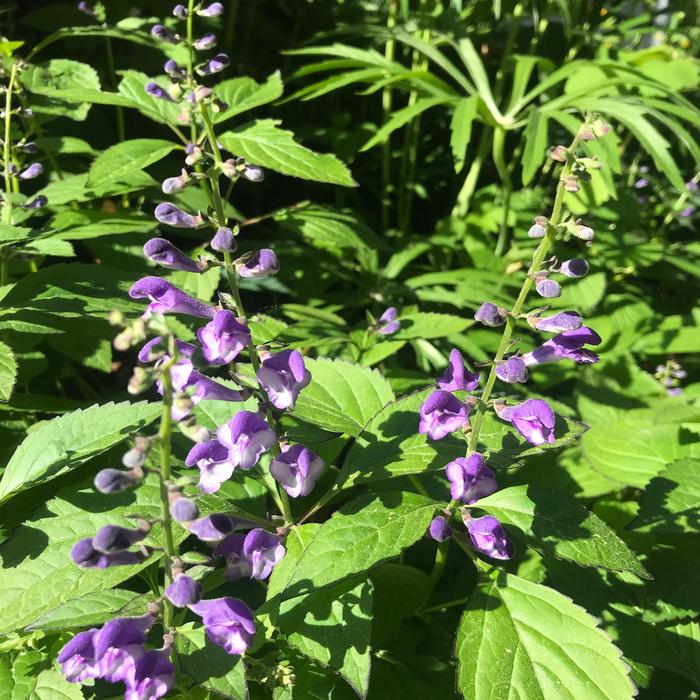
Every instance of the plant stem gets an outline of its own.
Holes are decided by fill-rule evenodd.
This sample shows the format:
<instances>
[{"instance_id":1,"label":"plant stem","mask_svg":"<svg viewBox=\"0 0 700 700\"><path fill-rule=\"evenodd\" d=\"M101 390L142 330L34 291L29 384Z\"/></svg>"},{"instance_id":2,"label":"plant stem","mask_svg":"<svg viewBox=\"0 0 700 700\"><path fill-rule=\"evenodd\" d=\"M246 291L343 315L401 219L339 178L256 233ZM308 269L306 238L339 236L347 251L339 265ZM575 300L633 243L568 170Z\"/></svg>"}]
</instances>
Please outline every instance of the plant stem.
<instances>
[{"instance_id":1,"label":"plant stem","mask_svg":"<svg viewBox=\"0 0 700 700\"><path fill-rule=\"evenodd\" d=\"M433 569L430 575L429 583L430 591L434 590L442 575L446 564L449 548L450 540L448 539L445 541L439 543L437 547Z\"/></svg>"},{"instance_id":2,"label":"plant stem","mask_svg":"<svg viewBox=\"0 0 700 700\"><path fill-rule=\"evenodd\" d=\"M381 218L383 230L389 229L390 220L391 192L391 138L389 135L382 146ZM383 87L382 98L383 124L387 122L391 115L393 103L393 91L391 85ZM390 31L396 24L398 9L398 0L389 0L386 26ZM384 55L387 60L394 61L396 42L392 35L385 43Z\"/></svg>"},{"instance_id":3,"label":"plant stem","mask_svg":"<svg viewBox=\"0 0 700 700\"><path fill-rule=\"evenodd\" d=\"M12 176L10 172L10 151L12 98L17 69L17 61L12 66L8 85L6 89L5 110L5 121L3 155L3 161L5 185L5 223L12 226Z\"/></svg>"},{"instance_id":4,"label":"plant stem","mask_svg":"<svg viewBox=\"0 0 700 700\"><path fill-rule=\"evenodd\" d=\"M493 141L493 160L501 180L503 200L503 213L495 253L496 257L500 257L504 254L508 241L508 221L512 188L512 184L509 171L505 161L505 145L506 131L503 127L499 126L495 129Z\"/></svg>"}]
</instances>

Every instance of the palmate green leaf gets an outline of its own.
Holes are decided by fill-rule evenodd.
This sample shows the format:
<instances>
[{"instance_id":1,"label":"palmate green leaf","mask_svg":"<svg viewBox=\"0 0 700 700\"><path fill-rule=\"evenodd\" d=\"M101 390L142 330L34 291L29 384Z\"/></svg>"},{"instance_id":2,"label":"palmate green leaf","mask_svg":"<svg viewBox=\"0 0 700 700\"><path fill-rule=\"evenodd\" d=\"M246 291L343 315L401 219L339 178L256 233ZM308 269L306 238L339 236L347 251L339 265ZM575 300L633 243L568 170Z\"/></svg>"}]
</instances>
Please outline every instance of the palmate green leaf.
<instances>
[{"instance_id":1,"label":"palmate green leaf","mask_svg":"<svg viewBox=\"0 0 700 700\"><path fill-rule=\"evenodd\" d=\"M268 601L287 600L343 581L348 578L368 571L375 565L399 555L404 549L423 537L439 503L413 493L393 492L371 500L363 499L345 505L314 532L299 559L286 565L283 559L268 587Z\"/></svg>"},{"instance_id":2,"label":"palmate green leaf","mask_svg":"<svg viewBox=\"0 0 700 700\"><path fill-rule=\"evenodd\" d=\"M470 142L473 122L476 116L479 102L478 96L473 96L460 99L453 112L451 123L451 131L450 144L456 172L459 173L464 166L466 156L467 148Z\"/></svg>"},{"instance_id":3,"label":"palmate green leaf","mask_svg":"<svg viewBox=\"0 0 700 700\"><path fill-rule=\"evenodd\" d=\"M87 187L101 186L106 182L125 179L135 170L141 170L159 161L180 146L175 143L161 139L134 139L119 143L108 148L98 156L92 165L89 173Z\"/></svg>"},{"instance_id":4,"label":"palmate green leaf","mask_svg":"<svg viewBox=\"0 0 700 700\"><path fill-rule=\"evenodd\" d=\"M631 528L645 532L661 533L700 532L700 459L682 459L672 463L663 471L649 482L639 502L639 509L636 519L630 524Z\"/></svg>"},{"instance_id":5,"label":"palmate green leaf","mask_svg":"<svg viewBox=\"0 0 700 700\"><path fill-rule=\"evenodd\" d=\"M16 381L18 365L12 349L6 344L0 341L0 401L7 402L10 398Z\"/></svg>"},{"instance_id":6,"label":"palmate green leaf","mask_svg":"<svg viewBox=\"0 0 700 700\"><path fill-rule=\"evenodd\" d=\"M311 382L301 393L296 404L295 415L302 420L327 430L356 436L360 433L370 418L388 403L394 400L394 395L389 384L379 372L343 361L321 358L316 360L306 359L305 363L312 376Z\"/></svg>"},{"instance_id":7,"label":"palmate green leaf","mask_svg":"<svg viewBox=\"0 0 700 700\"><path fill-rule=\"evenodd\" d=\"M524 147L522 159L522 179L523 185L528 185L532 180L545 158L548 142L548 120L547 115L535 108L530 112L524 134Z\"/></svg>"},{"instance_id":8,"label":"palmate green leaf","mask_svg":"<svg viewBox=\"0 0 700 700\"><path fill-rule=\"evenodd\" d=\"M115 404L111 402L100 406L96 405L84 410L79 410L53 419L30 433L10 459L0 481L0 503L17 492L56 477L78 466L93 457L123 441L134 432L143 428L155 420L161 410L159 404L141 402L133 404L126 402Z\"/></svg>"},{"instance_id":9,"label":"palmate green leaf","mask_svg":"<svg viewBox=\"0 0 700 700\"><path fill-rule=\"evenodd\" d=\"M457 634L454 654L458 661L457 685L464 697L473 700L508 700L515 697L530 700L623 700L633 698L635 690L619 651L596 625L595 619L569 599L551 588L500 571L496 578L487 580L478 586L465 610Z\"/></svg>"},{"instance_id":10,"label":"palmate green leaf","mask_svg":"<svg viewBox=\"0 0 700 700\"><path fill-rule=\"evenodd\" d=\"M233 117L262 105L267 104L281 97L283 93L283 85L279 71L275 71L268 77L264 83L258 83L250 77L239 77L223 81L215 87L215 93L228 107L213 115L213 120L216 124L221 123Z\"/></svg>"},{"instance_id":11,"label":"palmate green leaf","mask_svg":"<svg viewBox=\"0 0 700 700\"><path fill-rule=\"evenodd\" d=\"M346 166L333 155L315 153L295 141L292 132L279 128L280 120L264 119L249 123L235 130L226 132L218 137L224 148L254 164L288 175L303 179L352 187L356 184Z\"/></svg>"},{"instance_id":12,"label":"palmate green leaf","mask_svg":"<svg viewBox=\"0 0 700 700\"><path fill-rule=\"evenodd\" d=\"M476 503L474 507L484 510L504 523L517 527L516 535L523 538L528 545L542 554L572 561L583 566L593 566L615 571L627 571L648 579L649 574L628 547L604 521L573 499L551 491L521 485L502 489Z\"/></svg>"}]
</instances>

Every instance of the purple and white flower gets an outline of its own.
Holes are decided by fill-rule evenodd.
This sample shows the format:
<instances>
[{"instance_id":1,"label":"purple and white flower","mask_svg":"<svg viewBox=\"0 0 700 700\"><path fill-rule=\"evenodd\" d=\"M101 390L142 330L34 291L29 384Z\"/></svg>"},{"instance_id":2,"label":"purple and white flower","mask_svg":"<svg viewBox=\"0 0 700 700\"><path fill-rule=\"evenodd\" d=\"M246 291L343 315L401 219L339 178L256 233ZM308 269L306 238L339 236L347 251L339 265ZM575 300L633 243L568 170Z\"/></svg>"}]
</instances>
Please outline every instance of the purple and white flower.
<instances>
[{"instance_id":1,"label":"purple and white flower","mask_svg":"<svg viewBox=\"0 0 700 700\"><path fill-rule=\"evenodd\" d=\"M265 358L256 374L260 386L267 394L271 403L279 410L294 409L300 391L311 382L311 375L305 366L303 357L298 350L286 350Z\"/></svg>"},{"instance_id":2,"label":"purple and white flower","mask_svg":"<svg viewBox=\"0 0 700 700\"><path fill-rule=\"evenodd\" d=\"M436 380L436 383L439 388L446 391L473 391L479 386L480 373L471 374L467 369L462 355L457 349L452 349L450 353L448 367L441 377Z\"/></svg>"},{"instance_id":3,"label":"purple and white flower","mask_svg":"<svg viewBox=\"0 0 700 700\"><path fill-rule=\"evenodd\" d=\"M193 45L196 50L207 50L212 48L216 46L217 42L217 38L215 34L211 33L207 33L207 34L199 38L194 41Z\"/></svg>"},{"instance_id":4,"label":"purple and white flower","mask_svg":"<svg viewBox=\"0 0 700 700\"><path fill-rule=\"evenodd\" d=\"M165 88L152 81L146 84L144 89L147 94L152 97L166 101L171 102L175 102Z\"/></svg>"},{"instance_id":5,"label":"purple and white flower","mask_svg":"<svg viewBox=\"0 0 700 700\"><path fill-rule=\"evenodd\" d=\"M505 560L510 559L514 553L514 548L501 524L495 517L489 515L478 518L466 520L466 527L473 546L479 552L491 558Z\"/></svg>"},{"instance_id":6,"label":"purple and white flower","mask_svg":"<svg viewBox=\"0 0 700 700\"><path fill-rule=\"evenodd\" d=\"M502 363L496 366L496 374L498 378L507 383L525 383L528 379L528 374L527 365L522 357L512 356Z\"/></svg>"},{"instance_id":7,"label":"purple and white flower","mask_svg":"<svg viewBox=\"0 0 700 700\"><path fill-rule=\"evenodd\" d=\"M169 659L169 651L165 649L146 651L137 661L134 668L126 682L124 700L156 700L166 695L173 686L175 681L175 668Z\"/></svg>"},{"instance_id":8,"label":"purple and white flower","mask_svg":"<svg viewBox=\"0 0 700 700\"><path fill-rule=\"evenodd\" d=\"M296 444L283 449L270 464L269 469L270 473L275 480L281 484L289 496L293 498L307 496L312 490L318 477L324 471L325 463L316 453L300 444Z\"/></svg>"},{"instance_id":9,"label":"purple and white flower","mask_svg":"<svg viewBox=\"0 0 700 700\"><path fill-rule=\"evenodd\" d=\"M144 255L152 261L165 268L172 270L176 270L200 273L202 270L199 265L182 251L167 240L163 238L152 238L145 244L143 249Z\"/></svg>"},{"instance_id":10,"label":"purple and white flower","mask_svg":"<svg viewBox=\"0 0 700 700\"><path fill-rule=\"evenodd\" d=\"M164 26L160 24L157 24L152 27L151 31L151 35L166 42L176 44L174 43L178 43L178 37L171 32Z\"/></svg>"},{"instance_id":11,"label":"purple and white flower","mask_svg":"<svg viewBox=\"0 0 700 700\"><path fill-rule=\"evenodd\" d=\"M380 316L377 322L376 332L381 335L390 335L396 333L400 328L400 321L397 320L398 314L396 307L388 307Z\"/></svg>"},{"instance_id":12,"label":"purple and white flower","mask_svg":"<svg viewBox=\"0 0 700 700\"><path fill-rule=\"evenodd\" d=\"M96 634L94 639L95 651L101 678L113 683L121 681L127 682L132 676L137 662L145 653L144 647L147 632L153 624L154 619L150 614L139 617L119 618L107 622Z\"/></svg>"},{"instance_id":13,"label":"purple and white flower","mask_svg":"<svg viewBox=\"0 0 700 700\"><path fill-rule=\"evenodd\" d=\"M228 653L232 655L242 655L252 643L256 628L253 619L253 614L246 604L239 600L229 597L224 597L216 599L203 600L189 608L201 617L205 628L205 632L212 642L221 647Z\"/></svg>"},{"instance_id":14,"label":"purple and white flower","mask_svg":"<svg viewBox=\"0 0 700 700\"><path fill-rule=\"evenodd\" d=\"M558 282L547 277L539 277L535 283L536 292L541 296L545 298L556 298L560 296L561 288Z\"/></svg>"},{"instance_id":15,"label":"purple and white flower","mask_svg":"<svg viewBox=\"0 0 700 700\"><path fill-rule=\"evenodd\" d=\"M228 449L230 462L234 467L239 466L244 469L249 469L255 466L263 453L272 448L277 440L274 432L260 414L245 410L239 412L229 421L217 429L217 439Z\"/></svg>"},{"instance_id":16,"label":"purple and white flower","mask_svg":"<svg viewBox=\"0 0 700 700\"><path fill-rule=\"evenodd\" d=\"M245 278L264 278L276 274L279 270L279 262L277 257L273 250L265 248L253 253L242 257L234 263L240 277Z\"/></svg>"},{"instance_id":17,"label":"purple and white flower","mask_svg":"<svg viewBox=\"0 0 700 700\"><path fill-rule=\"evenodd\" d=\"M188 530L197 537L200 541L208 543L217 543L221 541L228 535L235 530L238 524L234 519L227 515L222 513L215 513L189 523Z\"/></svg>"},{"instance_id":18,"label":"purple and white flower","mask_svg":"<svg viewBox=\"0 0 700 700\"><path fill-rule=\"evenodd\" d=\"M580 278L586 275L589 270L589 264L585 259L579 258L575 258L562 262L560 267L557 271L561 274L571 278Z\"/></svg>"},{"instance_id":19,"label":"purple and white flower","mask_svg":"<svg viewBox=\"0 0 700 700\"><path fill-rule=\"evenodd\" d=\"M439 440L456 431L460 430L469 425L469 415L471 407L459 400L448 391L436 390L430 394L420 407L419 433L428 435L432 440Z\"/></svg>"},{"instance_id":20,"label":"purple and white flower","mask_svg":"<svg viewBox=\"0 0 700 700\"><path fill-rule=\"evenodd\" d=\"M185 212L169 202L163 202L157 206L154 212L155 218L161 223L177 228L196 228L204 223L204 219L200 214L193 216Z\"/></svg>"},{"instance_id":21,"label":"purple and white flower","mask_svg":"<svg viewBox=\"0 0 700 700\"><path fill-rule=\"evenodd\" d=\"M215 17L219 16L223 13L224 9L223 4L219 2L215 2L205 7L201 8L197 10L197 14L201 16L208 17Z\"/></svg>"},{"instance_id":22,"label":"purple and white flower","mask_svg":"<svg viewBox=\"0 0 700 700\"><path fill-rule=\"evenodd\" d=\"M236 466L229 459L229 449L217 440L211 440L207 442L195 444L189 452L185 460L187 466L197 466L201 472L198 487L203 493L213 493L219 490L223 482L231 477Z\"/></svg>"},{"instance_id":23,"label":"purple and white flower","mask_svg":"<svg viewBox=\"0 0 700 700\"><path fill-rule=\"evenodd\" d=\"M234 580L247 577L262 580L267 579L276 565L285 555L286 551L281 542L281 538L260 528L255 528L245 535L239 534L230 535L218 545L214 551L214 556L226 556L226 566L224 575L227 580Z\"/></svg>"},{"instance_id":24,"label":"purple and white flower","mask_svg":"<svg viewBox=\"0 0 700 700\"><path fill-rule=\"evenodd\" d=\"M233 313L227 310L221 310L215 314L213 320L197 331L197 336L202 347L203 354L208 363L214 365L222 365L231 363L251 341L251 335L244 319L238 320Z\"/></svg>"},{"instance_id":25,"label":"purple and white flower","mask_svg":"<svg viewBox=\"0 0 700 700\"><path fill-rule=\"evenodd\" d=\"M450 484L451 496L453 500L459 500L467 504L471 504L497 491L497 485L495 473L486 465L483 456L477 453L473 453L468 458L458 458L446 465L446 474Z\"/></svg>"},{"instance_id":26,"label":"purple and white flower","mask_svg":"<svg viewBox=\"0 0 700 700\"><path fill-rule=\"evenodd\" d=\"M84 538L76 542L71 550L70 556L74 563L82 568L90 568L105 569L115 566L132 565L141 563L147 556L144 552L119 551L108 554L99 551L94 547L92 538Z\"/></svg>"},{"instance_id":27,"label":"purple and white flower","mask_svg":"<svg viewBox=\"0 0 700 700\"><path fill-rule=\"evenodd\" d=\"M546 443L553 443L555 439L554 431L555 423L555 414L547 403L540 399L529 399L513 408L497 403L495 407L497 414L501 419L511 422L515 428L529 443L537 446Z\"/></svg>"},{"instance_id":28,"label":"purple and white flower","mask_svg":"<svg viewBox=\"0 0 700 700\"><path fill-rule=\"evenodd\" d=\"M190 296L167 281L161 278L153 276L148 276L136 282L129 291L129 296L134 299L146 298L150 300L147 310L153 313L180 313L199 317L212 318L215 312L213 308Z\"/></svg>"},{"instance_id":29,"label":"purple and white flower","mask_svg":"<svg viewBox=\"0 0 700 700\"><path fill-rule=\"evenodd\" d=\"M18 178L22 180L28 180L33 179L41 175L44 169L42 164L38 163L33 163L28 166L18 173Z\"/></svg>"},{"instance_id":30,"label":"purple and white flower","mask_svg":"<svg viewBox=\"0 0 700 700\"><path fill-rule=\"evenodd\" d=\"M597 345L602 342L600 336L590 328L584 326L578 329L563 332L547 341L542 345L531 352L525 354L522 358L526 365L531 366L565 359L569 359L579 364L595 363L599 361L598 355L583 345Z\"/></svg>"},{"instance_id":31,"label":"purple and white flower","mask_svg":"<svg viewBox=\"0 0 700 700\"><path fill-rule=\"evenodd\" d=\"M564 311L548 317L534 317L530 324L537 330L548 332L560 333L579 329L582 325L582 318L579 313L572 311Z\"/></svg>"},{"instance_id":32,"label":"purple and white flower","mask_svg":"<svg viewBox=\"0 0 700 700\"><path fill-rule=\"evenodd\" d=\"M233 252L238 248L232 230L226 227L219 227L209 243L212 249L218 252Z\"/></svg>"},{"instance_id":33,"label":"purple and white flower","mask_svg":"<svg viewBox=\"0 0 700 700\"><path fill-rule=\"evenodd\" d=\"M490 302L484 302L477 310L474 315L474 319L484 325L491 327L496 327L504 324L507 317L507 311Z\"/></svg>"},{"instance_id":34,"label":"purple and white flower","mask_svg":"<svg viewBox=\"0 0 700 700\"><path fill-rule=\"evenodd\" d=\"M100 674L95 654L94 639L98 629L95 628L78 634L63 646L57 660L66 679L70 682L79 683L90 678L98 678Z\"/></svg>"},{"instance_id":35,"label":"purple and white flower","mask_svg":"<svg viewBox=\"0 0 700 700\"><path fill-rule=\"evenodd\" d=\"M199 76L206 76L213 75L222 71L230 64L230 60L227 54L223 53L219 53L205 63L195 69Z\"/></svg>"}]
</instances>

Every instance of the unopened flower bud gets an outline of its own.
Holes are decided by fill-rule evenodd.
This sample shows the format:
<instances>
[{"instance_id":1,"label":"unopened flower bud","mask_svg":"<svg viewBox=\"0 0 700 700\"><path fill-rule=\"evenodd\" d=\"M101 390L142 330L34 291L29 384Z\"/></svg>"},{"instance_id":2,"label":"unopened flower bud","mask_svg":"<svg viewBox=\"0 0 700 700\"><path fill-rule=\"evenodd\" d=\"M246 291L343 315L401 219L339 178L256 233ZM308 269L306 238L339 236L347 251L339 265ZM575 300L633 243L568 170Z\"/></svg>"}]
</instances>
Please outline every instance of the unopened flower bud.
<instances>
[{"instance_id":1,"label":"unopened flower bud","mask_svg":"<svg viewBox=\"0 0 700 700\"><path fill-rule=\"evenodd\" d=\"M199 147L194 144L188 144L185 149L186 156L185 160L186 164L191 166L197 163L201 159L202 155L202 151Z\"/></svg>"},{"instance_id":2,"label":"unopened flower bud","mask_svg":"<svg viewBox=\"0 0 700 700\"><path fill-rule=\"evenodd\" d=\"M133 473L111 468L101 470L95 477L94 482L95 489L104 494L118 493L130 489L136 485L137 481Z\"/></svg>"},{"instance_id":3,"label":"unopened flower bud","mask_svg":"<svg viewBox=\"0 0 700 700\"><path fill-rule=\"evenodd\" d=\"M559 283L546 277L539 277L536 281L535 285L537 293L544 298L555 298L560 296L561 289Z\"/></svg>"},{"instance_id":4,"label":"unopened flower bud","mask_svg":"<svg viewBox=\"0 0 700 700\"><path fill-rule=\"evenodd\" d=\"M136 468L140 468L144 465L146 458L146 452L135 447L125 453L122 457L122 463L125 467L133 469Z\"/></svg>"},{"instance_id":5,"label":"unopened flower bud","mask_svg":"<svg viewBox=\"0 0 700 700\"><path fill-rule=\"evenodd\" d=\"M156 219L161 223L169 225L178 228L196 228L204 223L204 218L200 215L193 216L183 211L171 203L163 202L156 207L154 214Z\"/></svg>"},{"instance_id":6,"label":"unopened flower bud","mask_svg":"<svg viewBox=\"0 0 700 700\"><path fill-rule=\"evenodd\" d=\"M553 160L560 162L566 162L568 155L568 149L562 145L559 145L550 150L549 157Z\"/></svg>"},{"instance_id":7,"label":"unopened flower bud","mask_svg":"<svg viewBox=\"0 0 700 700\"><path fill-rule=\"evenodd\" d=\"M243 257L236 261L235 265L239 275L244 278L261 278L270 276L276 274L279 270L279 263L276 255L273 250L264 248L252 254Z\"/></svg>"},{"instance_id":8,"label":"unopened flower bud","mask_svg":"<svg viewBox=\"0 0 700 700\"><path fill-rule=\"evenodd\" d=\"M186 71L178 65L176 61L170 58L164 65L164 72L174 80L183 80L186 76Z\"/></svg>"},{"instance_id":9,"label":"unopened flower bud","mask_svg":"<svg viewBox=\"0 0 700 700\"><path fill-rule=\"evenodd\" d=\"M178 523L188 523L196 520L199 516L199 511L195 502L191 499L179 495L170 505L170 514Z\"/></svg>"},{"instance_id":10,"label":"unopened flower bud","mask_svg":"<svg viewBox=\"0 0 700 700\"><path fill-rule=\"evenodd\" d=\"M230 64L230 60L227 54L223 53L220 53L215 56L205 63L197 67L196 70L197 74L201 76L206 76L213 75L222 71Z\"/></svg>"},{"instance_id":11,"label":"unopened flower bud","mask_svg":"<svg viewBox=\"0 0 700 700\"><path fill-rule=\"evenodd\" d=\"M44 207L48 204L48 200L44 195L39 195L32 200L24 204L23 207L27 209L39 209Z\"/></svg>"},{"instance_id":12,"label":"unopened flower bud","mask_svg":"<svg viewBox=\"0 0 700 700\"><path fill-rule=\"evenodd\" d=\"M172 102L174 101L165 89L160 86L154 82L150 82L146 84L145 89L145 93L155 98L160 99L167 101Z\"/></svg>"},{"instance_id":13,"label":"unopened flower bud","mask_svg":"<svg viewBox=\"0 0 700 700\"><path fill-rule=\"evenodd\" d=\"M199 273L201 272L199 265L182 251L165 239L161 238L152 238L144 245L143 252L146 257L157 264L167 269Z\"/></svg>"},{"instance_id":14,"label":"unopened flower bud","mask_svg":"<svg viewBox=\"0 0 700 700\"><path fill-rule=\"evenodd\" d=\"M589 270L589 266L586 260L577 258L565 261L564 261L559 268L558 272L568 277L575 278L579 278L585 276Z\"/></svg>"},{"instance_id":15,"label":"unopened flower bud","mask_svg":"<svg viewBox=\"0 0 700 700\"><path fill-rule=\"evenodd\" d=\"M30 154L34 154L38 152L38 145L34 142L28 142L23 144L18 147L25 153Z\"/></svg>"},{"instance_id":16,"label":"unopened flower bud","mask_svg":"<svg viewBox=\"0 0 700 700\"><path fill-rule=\"evenodd\" d=\"M182 169L180 176L166 178L162 183L162 191L166 194L175 194L183 190L189 180L189 176L186 170Z\"/></svg>"},{"instance_id":17,"label":"unopened flower bud","mask_svg":"<svg viewBox=\"0 0 700 700\"><path fill-rule=\"evenodd\" d=\"M173 8L172 13L176 18L183 20L187 19L189 13L187 8L183 4L178 4Z\"/></svg>"},{"instance_id":18,"label":"unopened flower bud","mask_svg":"<svg viewBox=\"0 0 700 700\"><path fill-rule=\"evenodd\" d=\"M449 525L445 517L441 516L436 516L431 522L429 528L429 534L431 538L439 542L447 541L452 535L452 529Z\"/></svg>"},{"instance_id":19,"label":"unopened flower bud","mask_svg":"<svg viewBox=\"0 0 700 700\"><path fill-rule=\"evenodd\" d=\"M196 50L207 50L212 48L216 46L217 42L216 36L212 32L205 35L194 41L193 45Z\"/></svg>"},{"instance_id":20,"label":"unopened flower bud","mask_svg":"<svg viewBox=\"0 0 700 700\"><path fill-rule=\"evenodd\" d=\"M90 4L84 0L77 3L77 9L81 12L93 18L98 18L94 8Z\"/></svg>"},{"instance_id":21,"label":"unopened flower bud","mask_svg":"<svg viewBox=\"0 0 700 700\"><path fill-rule=\"evenodd\" d=\"M489 302L484 302L477 310L474 315L475 320L489 327L496 327L504 324L507 317L507 311Z\"/></svg>"},{"instance_id":22,"label":"unopened flower bud","mask_svg":"<svg viewBox=\"0 0 700 700\"><path fill-rule=\"evenodd\" d=\"M579 178L574 175L569 175L562 179L565 191L573 193L578 192L580 188L579 183Z\"/></svg>"},{"instance_id":23,"label":"unopened flower bud","mask_svg":"<svg viewBox=\"0 0 700 700\"><path fill-rule=\"evenodd\" d=\"M219 227L210 242L210 247L214 250L220 252L232 252L237 249L237 245L235 238L231 229L226 227Z\"/></svg>"},{"instance_id":24,"label":"unopened flower bud","mask_svg":"<svg viewBox=\"0 0 700 700\"><path fill-rule=\"evenodd\" d=\"M543 222L536 220L535 221L528 231L527 233L528 237L535 239L543 238L547 232L547 224L546 220Z\"/></svg>"},{"instance_id":25,"label":"unopened flower bud","mask_svg":"<svg viewBox=\"0 0 700 700\"><path fill-rule=\"evenodd\" d=\"M242 176L246 179L252 182L262 182L265 177L264 171L260 167L256 166L251 166L247 165L243 171Z\"/></svg>"},{"instance_id":26,"label":"unopened flower bud","mask_svg":"<svg viewBox=\"0 0 700 700\"><path fill-rule=\"evenodd\" d=\"M22 180L28 180L33 179L41 175L44 169L42 164L38 163L33 163L18 173L18 178Z\"/></svg>"},{"instance_id":27,"label":"unopened flower bud","mask_svg":"<svg viewBox=\"0 0 700 700\"><path fill-rule=\"evenodd\" d=\"M178 43L178 38L164 26L160 24L157 24L152 27L151 31L151 35L166 42L176 44L174 43Z\"/></svg>"},{"instance_id":28,"label":"unopened flower bud","mask_svg":"<svg viewBox=\"0 0 700 700\"><path fill-rule=\"evenodd\" d=\"M585 124L579 129L578 135L579 139L584 142L589 141L595 140L596 136L593 130L591 125Z\"/></svg>"},{"instance_id":29,"label":"unopened flower bud","mask_svg":"<svg viewBox=\"0 0 700 700\"><path fill-rule=\"evenodd\" d=\"M154 380L154 377L152 372L144 368L136 367L128 383L127 388L128 393L135 395L141 393L150 387Z\"/></svg>"},{"instance_id":30,"label":"unopened flower bud","mask_svg":"<svg viewBox=\"0 0 700 700\"><path fill-rule=\"evenodd\" d=\"M527 367L523 359L514 355L496 367L496 374L499 379L507 383L523 383L527 381L529 376Z\"/></svg>"},{"instance_id":31,"label":"unopened flower bud","mask_svg":"<svg viewBox=\"0 0 700 700\"><path fill-rule=\"evenodd\" d=\"M214 17L218 16L222 14L224 10L223 4L219 2L214 2L208 6L197 10L197 14L204 17Z\"/></svg>"},{"instance_id":32,"label":"unopened flower bud","mask_svg":"<svg viewBox=\"0 0 700 700\"><path fill-rule=\"evenodd\" d=\"M573 234L578 238L584 241L592 241L595 236L593 229L587 226L576 224L573 229Z\"/></svg>"},{"instance_id":33,"label":"unopened flower bud","mask_svg":"<svg viewBox=\"0 0 700 700\"><path fill-rule=\"evenodd\" d=\"M175 577L174 581L169 585L165 591L166 598L175 606L181 608L196 604L201 600L203 592L201 585L192 578L184 574Z\"/></svg>"}]
</instances>

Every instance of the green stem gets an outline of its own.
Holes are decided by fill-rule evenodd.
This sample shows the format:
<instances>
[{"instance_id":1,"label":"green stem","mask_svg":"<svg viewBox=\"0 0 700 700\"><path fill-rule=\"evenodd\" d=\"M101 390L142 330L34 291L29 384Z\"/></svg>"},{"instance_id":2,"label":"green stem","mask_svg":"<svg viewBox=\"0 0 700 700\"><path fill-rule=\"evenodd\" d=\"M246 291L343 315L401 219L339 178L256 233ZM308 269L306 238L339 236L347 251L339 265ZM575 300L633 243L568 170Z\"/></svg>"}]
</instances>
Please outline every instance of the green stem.
<instances>
[{"instance_id":1,"label":"green stem","mask_svg":"<svg viewBox=\"0 0 700 700\"><path fill-rule=\"evenodd\" d=\"M429 498L431 496L422 484L419 478L416 474L408 474L409 480L410 480L417 492L421 495Z\"/></svg>"},{"instance_id":2,"label":"green stem","mask_svg":"<svg viewBox=\"0 0 700 700\"><path fill-rule=\"evenodd\" d=\"M471 596L462 598L431 606L421 609L421 614L440 611L449 608L454 607L461 606L469 602Z\"/></svg>"},{"instance_id":3,"label":"green stem","mask_svg":"<svg viewBox=\"0 0 700 700\"><path fill-rule=\"evenodd\" d=\"M390 135L382 145L381 222L384 230L389 229L390 219L391 193L391 140ZM383 123L387 122L391 115L393 104L393 91L391 85L383 87L382 100ZM398 9L398 0L388 0L387 29L391 30L396 24ZM396 42L393 36L386 39L384 55L388 61L394 61Z\"/></svg>"},{"instance_id":4,"label":"green stem","mask_svg":"<svg viewBox=\"0 0 700 700\"><path fill-rule=\"evenodd\" d=\"M5 121L3 155L3 161L5 184L5 222L8 226L12 224L12 176L9 169L10 163L11 118L12 102L12 98L18 63L16 61L12 66L9 82L6 90L5 111Z\"/></svg>"},{"instance_id":5,"label":"green stem","mask_svg":"<svg viewBox=\"0 0 700 700\"><path fill-rule=\"evenodd\" d=\"M442 575L447 561L450 539L439 543L437 547L433 569L430 575L429 583L430 591L434 590Z\"/></svg>"},{"instance_id":6,"label":"green stem","mask_svg":"<svg viewBox=\"0 0 700 700\"><path fill-rule=\"evenodd\" d=\"M112 88L116 93L117 89L117 79L111 37L107 36L105 39L106 54L108 69L112 85ZM117 131L120 142L125 141L125 129L124 110L121 106L117 106L116 111Z\"/></svg>"},{"instance_id":7,"label":"green stem","mask_svg":"<svg viewBox=\"0 0 700 700\"><path fill-rule=\"evenodd\" d=\"M493 159L498 173L501 180L503 199L503 212L498 240L495 251L495 256L500 257L504 254L508 241L508 221L512 188L512 184L509 171L505 159L505 145L506 131L503 127L499 126L495 130L493 140Z\"/></svg>"}]
</instances>

